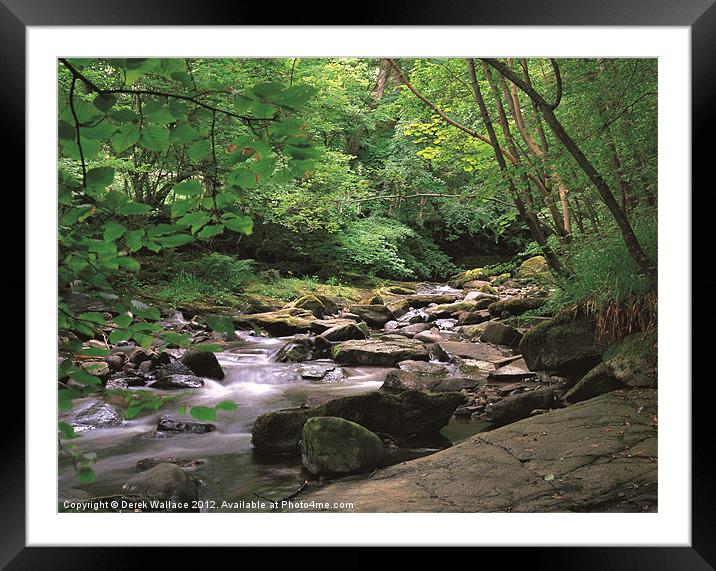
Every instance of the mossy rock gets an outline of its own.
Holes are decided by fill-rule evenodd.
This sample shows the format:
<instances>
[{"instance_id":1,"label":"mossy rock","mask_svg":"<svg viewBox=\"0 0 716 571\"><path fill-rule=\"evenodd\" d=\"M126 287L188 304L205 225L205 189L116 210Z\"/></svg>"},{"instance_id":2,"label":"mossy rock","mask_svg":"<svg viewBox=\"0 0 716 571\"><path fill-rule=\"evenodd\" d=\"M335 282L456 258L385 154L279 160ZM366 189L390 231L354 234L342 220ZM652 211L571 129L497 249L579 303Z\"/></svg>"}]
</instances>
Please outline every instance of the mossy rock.
<instances>
[{"instance_id":1,"label":"mossy rock","mask_svg":"<svg viewBox=\"0 0 716 571\"><path fill-rule=\"evenodd\" d=\"M428 308L425 313L436 318L448 318L459 313L471 311L476 305L476 301L462 301L449 304L443 304Z\"/></svg>"},{"instance_id":2,"label":"mossy rock","mask_svg":"<svg viewBox=\"0 0 716 571\"><path fill-rule=\"evenodd\" d=\"M565 394L563 399L571 403L575 403L590 399L605 393L625 387L625 385L613 377L605 363L600 363L585 375L570 389Z\"/></svg>"},{"instance_id":3,"label":"mossy rock","mask_svg":"<svg viewBox=\"0 0 716 571\"><path fill-rule=\"evenodd\" d=\"M492 285L486 284L481 286L478 290L479 292L493 295L497 295L497 291Z\"/></svg>"},{"instance_id":4,"label":"mossy rock","mask_svg":"<svg viewBox=\"0 0 716 571\"><path fill-rule=\"evenodd\" d=\"M287 307L294 308L304 309L311 312L315 318L323 318L326 308L322 301L315 296L308 294L310 295L305 295L290 303Z\"/></svg>"},{"instance_id":5,"label":"mossy rock","mask_svg":"<svg viewBox=\"0 0 716 571\"><path fill-rule=\"evenodd\" d=\"M545 304L546 299L542 297L523 297L521 298L515 298L491 303L488 307L490 314L496 317L500 317L506 310L512 316L520 315L526 312L540 308Z\"/></svg>"},{"instance_id":6,"label":"mossy rock","mask_svg":"<svg viewBox=\"0 0 716 571\"><path fill-rule=\"evenodd\" d=\"M525 333L521 339L519 348L530 371L551 371L566 377L579 378L586 373L600 362L605 349L604 345L596 341L596 332L593 324L585 319L580 319L569 321L560 321L550 320L534 327Z\"/></svg>"},{"instance_id":7,"label":"mossy rock","mask_svg":"<svg viewBox=\"0 0 716 571\"><path fill-rule=\"evenodd\" d=\"M301 441L302 464L307 471L316 476L339 476L351 474L370 472L379 466L384 454L382 441L375 433L356 423L336 417L313 417L305 423L302 430Z\"/></svg>"},{"instance_id":8,"label":"mossy rock","mask_svg":"<svg viewBox=\"0 0 716 571\"><path fill-rule=\"evenodd\" d=\"M270 334L278 336L286 336L298 333L306 333L314 330L314 325L317 321L315 316L309 311L297 308L290 308L273 312L235 316L234 323L237 328L249 328L254 329L259 328L264 330Z\"/></svg>"},{"instance_id":9,"label":"mossy rock","mask_svg":"<svg viewBox=\"0 0 716 571\"><path fill-rule=\"evenodd\" d=\"M511 277L511 273L503 273L499 275L492 281L493 285L501 285L508 281Z\"/></svg>"},{"instance_id":10,"label":"mossy rock","mask_svg":"<svg viewBox=\"0 0 716 571\"><path fill-rule=\"evenodd\" d=\"M552 281L552 275L546 260L544 256L535 256L528 259L521 264L517 272L517 277L522 280L528 280L540 282L548 281Z\"/></svg>"},{"instance_id":11,"label":"mossy rock","mask_svg":"<svg viewBox=\"0 0 716 571\"><path fill-rule=\"evenodd\" d=\"M403 286L393 285L395 286L389 286L383 289L388 293L398 295L409 295L416 294L416 289Z\"/></svg>"},{"instance_id":12,"label":"mossy rock","mask_svg":"<svg viewBox=\"0 0 716 571\"><path fill-rule=\"evenodd\" d=\"M378 294L371 294L362 300L361 304L368 305L384 305L384 300L382 296Z\"/></svg>"},{"instance_id":13,"label":"mossy rock","mask_svg":"<svg viewBox=\"0 0 716 571\"><path fill-rule=\"evenodd\" d=\"M657 340L657 332L656 330L646 333L640 332L629 335L606 351L604 357L604 363L613 377L625 385L632 387L656 388L657 384L658 363Z\"/></svg>"},{"instance_id":14,"label":"mossy rock","mask_svg":"<svg viewBox=\"0 0 716 571\"><path fill-rule=\"evenodd\" d=\"M451 279L447 284L454 288L461 288L465 283L477 280L484 281L489 281L489 274L481 268L475 268L461 273Z\"/></svg>"}]
</instances>

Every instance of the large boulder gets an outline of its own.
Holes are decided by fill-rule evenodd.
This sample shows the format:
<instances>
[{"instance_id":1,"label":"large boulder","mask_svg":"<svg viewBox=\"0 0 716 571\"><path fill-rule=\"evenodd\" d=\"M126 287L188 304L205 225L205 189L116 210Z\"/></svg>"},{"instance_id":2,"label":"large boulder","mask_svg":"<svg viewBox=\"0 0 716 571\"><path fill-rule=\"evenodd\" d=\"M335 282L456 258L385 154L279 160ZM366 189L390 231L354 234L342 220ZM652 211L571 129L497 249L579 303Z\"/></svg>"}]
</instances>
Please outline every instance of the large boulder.
<instances>
[{"instance_id":1,"label":"large boulder","mask_svg":"<svg viewBox=\"0 0 716 571\"><path fill-rule=\"evenodd\" d=\"M321 359L330 355L331 347L331 343L323 337L309 334L300 334L294 336L292 340L290 341L279 350L276 356L276 362L301 362L309 360Z\"/></svg>"},{"instance_id":2,"label":"large boulder","mask_svg":"<svg viewBox=\"0 0 716 571\"><path fill-rule=\"evenodd\" d=\"M446 304L455 302L460 297L455 294L416 294L414 295L410 295L404 298L412 308L419 308L426 307L433 303L440 305L441 304Z\"/></svg>"},{"instance_id":3,"label":"large boulder","mask_svg":"<svg viewBox=\"0 0 716 571\"><path fill-rule=\"evenodd\" d=\"M520 315L528 311L540 308L545 304L547 298L541 297L519 297L515 298L491 303L488 307L490 314L496 317L502 316L504 312L508 312L512 316Z\"/></svg>"},{"instance_id":4,"label":"large boulder","mask_svg":"<svg viewBox=\"0 0 716 571\"><path fill-rule=\"evenodd\" d=\"M461 288L466 283L477 280L485 281L489 281L489 275L481 268L475 268L458 274L449 280L448 285L454 288Z\"/></svg>"},{"instance_id":5,"label":"large boulder","mask_svg":"<svg viewBox=\"0 0 716 571\"><path fill-rule=\"evenodd\" d=\"M397 439L409 437L418 434L433 434L438 432L450 419L455 409L465 401L464 395L452 392L442 393L427 393L411 390L395 394L376 391L359 395L353 395L333 400L312 408L300 408L288 409L262 414L256 420L252 429L252 443L257 450L273 453L296 453L299 449L299 444L302 428L308 419L320 416L329 416L342 418L357 423L374 432L385 433Z\"/></svg>"},{"instance_id":6,"label":"large boulder","mask_svg":"<svg viewBox=\"0 0 716 571\"><path fill-rule=\"evenodd\" d=\"M485 416L487 420L497 425L502 425L529 417L533 411L541 409L546 410L560 408L565 406L555 389L551 388L545 388L526 392L519 394L507 397L496 403L486 412Z\"/></svg>"},{"instance_id":7,"label":"large boulder","mask_svg":"<svg viewBox=\"0 0 716 571\"><path fill-rule=\"evenodd\" d=\"M504 359L507 355L507 353L492 345L481 343L458 342L452 341L442 341L435 344L432 349L434 355L438 360L446 362L455 357L491 362L498 362Z\"/></svg>"},{"instance_id":8,"label":"large boulder","mask_svg":"<svg viewBox=\"0 0 716 571\"><path fill-rule=\"evenodd\" d=\"M415 323L400 328L395 331L395 333L411 338L418 334L422 332L431 330L435 325L431 323Z\"/></svg>"},{"instance_id":9,"label":"large boulder","mask_svg":"<svg viewBox=\"0 0 716 571\"><path fill-rule=\"evenodd\" d=\"M177 465L168 463L161 463L147 470L132 476L123 487L123 491L127 494L137 495L149 499L167 500L173 502L191 502L197 499L197 487L193 480Z\"/></svg>"},{"instance_id":10,"label":"large boulder","mask_svg":"<svg viewBox=\"0 0 716 571\"><path fill-rule=\"evenodd\" d=\"M314 295L305 295L290 303L287 307L294 308L304 309L311 312L316 318L323 318L326 311L326 309L322 301Z\"/></svg>"},{"instance_id":11,"label":"large boulder","mask_svg":"<svg viewBox=\"0 0 716 571\"><path fill-rule=\"evenodd\" d=\"M410 306L407 300L403 299L398 300L386 302L386 306L390 311L394 318L397 319L403 316L410 310Z\"/></svg>"},{"instance_id":12,"label":"large boulder","mask_svg":"<svg viewBox=\"0 0 716 571\"><path fill-rule=\"evenodd\" d=\"M235 325L240 328L260 328L272 335L281 336L287 336L299 333L306 333L313 330L314 324L316 320L315 316L309 311L298 308L291 308L273 312L259 313L247 315L241 315L234 318Z\"/></svg>"},{"instance_id":13,"label":"large boulder","mask_svg":"<svg viewBox=\"0 0 716 571\"><path fill-rule=\"evenodd\" d=\"M430 316L437 319L448 318L452 316L456 316L461 313L471 311L474 307L476 303L475 301L461 301L453 303L438 305L433 307L429 307L426 311Z\"/></svg>"},{"instance_id":14,"label":"large boulder","mask_svg":"<svg viewBox=\"0 0 716 571\"><path fill-rule=\"evenodd\" d=\"M440 364L421 361L405 361L398 364L398 369L389 372L382 386L383 389L397 390L401 391L408 390L425 390L435 392L445 392L458 391L468 388L474 388L478 383L478 379L463 377L451 377L447 367Z\"/></svg>"},{"instance_id":15,"label":"large boulder","mask_svg":"<svg viewBox=\"0 0 716 571\"><path fill-rule=\"evenodd\" d=\"M217 379L223 379L225 374L215 354L209 351L201 351L194 349L188 349L181 358L181 363L189 369L196 375L202 377L207 377Z\"/></svg>"},{"instance_id":16,"label":"large boulder","mask_svg":"<svg viewBox=\"0 0 716 571\"><path fill-rule=\"evenodd\" d=\"M320 336L329 341L335 342L365 339L367 336L367 331L354 322L349 322L342 325L338 325L326 330Z\"/></svg>"},{"instance_id":17,"label":"large boulder","mask_svg":"<svg viewBox=\"0 0 716 571\"><path fill-rule=\"evenodd\" d=\"M612 347L607 350L604 356L604 362L611 376L625 385L632 387L657 388L657 332L648 333L639 332L628 336Z\"/></svg>"},{"instance_id":18,"label":"large boulder","mask_svg":"<svg viewBox=\"0 0 716 571\"><path fill-rule=\"evenodd\" d=\"M82 432L95 429L108 428L114 428L123 424L124 420L123 415L112 405L102 401L94 399L74 401L72 410L66 413L61 414L61 419L73 426L76 433Z\"/></svg>"},{"instance_id":19,"label":"large boulder","mask_svg":"<svg viewBox=\"0 0 716 571\"><path fill-rule=\"evenodd\" d=\"M490 311L484 310L472 310L474 311L465 312L460 314L458 320L457 324L460 326L465 325L474 325L482 323L491 319Z\"/></svg>"},{"instance_id":20,"label":"large boulder","mask_svg":"<svg viewBox=\"0 0 716 571\"><path fill-rule=\"evenodd\" d=\"M579 378L600 362L604 351L604 346L596 341L595 330L592 324L583 319L568 321L547 321L532 328L525 333L520 342L519 348L530 370L535 371L552 371L561 376Z\"/></svg>"},{"instance_id":21,"label":"large boulder","mask_svg":"<svg viewBox=\"0 0 716 571\"><path fill-rule=\"evenodd\" d=\"M366 322L370 327L381 328L385 325L385 323L393 319L393 315L388 307L384 305L354 305L349 308L351 312L360 316L362 320Z\"/></svg>"},{"instance_id":22,"label":"large boulder","mask_svg":"<svg viewBox=\"0 0 716 571\"><path fill-rule=\"evenodd\" d=\"M517 278L524 279L540 281L548 281L552 279L548 264L544 256L535 256L528 259L521 264L517 272Z\"/></svg>"},{"instance_id":23,"label":"large boulder","mask_svg":"<svg viewBox=\"0 0 716 571\"><path fill-rule=\"evenodd\" d=\"M301 438L302 465L314 476L338 476L359 473L369 472L378 467L383 457L383 443L377 435L358 424L336 417L315 417L308 420L303 426Z\"/></svg>"},{"instance_id":24,"label":"large boulder","mask_svg":"<svg viewBox=\"0 0 716 571\"><path fill-rule=\"evenodd\" d=\"M425 347L419 341L399 336L389 339L379 339L346 341L332 348L332 356L339 363L355 365L394 366L401 361L412 359L427 361L429 357Z\"/></svg>"},{"instance_id":25,"label":"large boulder","mask_svg":"<svg viewBox=\"0 0 716 571\"><path fill-rule=\"evenodd\" d=\"M480 337L480 341L484 342L513 347L518 346L523 335L518 330L508 325L506 325L497 321L494 321L487 324Z\"/></svg>"},{"instance_id":26,"label":"large boulder","mask_svg":"<svg viewBox=\"0 0 716 571\"><path fill-rule=\"evenodd\" d=\"M570 389L564 394L563 399L571 403L576 403L585 400L593 398L601 394L622 388L624 388L624 384L617 380L611 375L607 365L601 363L591 370Z\"/></svg>"},{"instance_id":27,"label":"large boulder","mask_svg":"<svg viewBox=\"0 0 716 571\"><path fill-rule=\"evenodd\" d=\"M151 388L164 390L179 390L200 388L204 386L204 380L197 376L191 375L172 374L164 376L155 381L151 386Z\"/></svg>"}]
</instances>

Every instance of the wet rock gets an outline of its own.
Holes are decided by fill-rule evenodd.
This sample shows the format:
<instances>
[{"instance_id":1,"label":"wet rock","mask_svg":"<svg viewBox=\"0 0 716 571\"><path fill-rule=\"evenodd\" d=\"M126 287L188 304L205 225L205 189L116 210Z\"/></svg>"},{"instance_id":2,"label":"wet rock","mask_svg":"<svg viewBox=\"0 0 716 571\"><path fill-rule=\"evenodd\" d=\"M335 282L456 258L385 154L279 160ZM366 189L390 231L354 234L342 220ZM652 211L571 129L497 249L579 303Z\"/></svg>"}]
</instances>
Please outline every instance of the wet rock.
<instances>
[{"instance_id":1,"label":"wet rock","mask_svg":"<svg viewBox=\"0 0 716 571\"><path fill-rule=\"evenodd\" d=\"M196 376L206 377L216 379L223 379L225 375L223 370L215 354L209 351L201 351L193 349L188 349L181 357L181 363L193 372Z\"/></svg>"},{"instance_id":2,"label":"wet rock","mask_svg":"<svg viewBox=\"0 0 716 571\"><path fill-rule=\"evenodd\" d=\"M345 380L346 376L345 372L342 369L331 362L317 362L313 363L307 363L300 366L297 370L301 377L308 380L323 380L326 382L335 382Z\"/></svg>"},{"instance_id":3,"label":"wet rock","mask_svg":"<svg viewBox=\"0 0 716 571\"><path fill-rule=\"evenodd\" d=\"M157 373L157 377L160 378L165 376L177 374L178 375L194 375L195 373L180 360L174 360L169 363L158 369Z\"/></svg>"},{"instance_id":4,"label":"wet rock","mask_svg":"<svg viewBox=\"0 0 716 571\"><path fill-rule=\"evenodd\" d=\"M162 377L151 384L151 388L166 390L176 390L200 388L204 386L204 380L194 375L180 375L175 374Z\"/></svg>"},{"instance_id":5,"label":"wet rock","mask_svg":"<svg viewBox=\"0 0 716 571\"><path fill-rule=\"evenodd\" d=\"M486 304L485 306L479 307L476 306L477 309L482 309L487 307L491 302L498 301L499 297L498 296L474 290L475 291L470 291L464 296L464 301L471 301L480 302L481 305Z\"/></svg>"},{"instance_id":6,"label":"wet rock","mask_svg":"<svg viewBox=\"0 0 716 571\"><path fill-rule=\"evenodd\" d=\"M135 347L127 354L128 362L138 366L140 364L145 361L151 361L155 354L150 351L140 347Z\"/></svg>"},{"instance_id":7,"label":"wet rock","mask_svg":"<svg viewBox=\"0 0 716 571\"><path fill-rule=\"evenodd\" d=\"M305 295L289 304L288 308L295 308L304 309L311 312L313 316L320 319L323 318L326 311L324 304L314 295Z\"/></svg>"},{"instance_id":8,"label":"wet rock","mask_svg":"<svg viewBox=\"0 0 716 571\"><path fill-rule=\"evenodd\" d=\"M309 407L286 409L265 413L257 417L251 431L251 441L254 447L260 451L271 453L294 453L298 451L301 432L304 424L309 419L323 414L321 407Z\"/></svg>"},{"instance_id":9,"label":"wet rock","mask_svg":"<svg viewBox=\"0 0 716 571\"><path fill-rule=\"evenodd\" d=\"M516 298L494 302L488 306L489 313L496 317L501 317L505 311L509 313L509 315L514 316L520 315L528 311L537 309L545 305L546 299L542 297L518 297Z\"/></svg>"},{"instance_id":10,"label":"wet rock","mask_svg":"<svg viewBox=\"0 0 716 571\"><path fill-rule=\"evenodd\" d=\"M601 363L591 370L570 389L564 394L563 399L571 403L575 403L583 401L614 390L626 388L624 384L613 377L607 365L603 363Z\"/></svg>"},{"instance_id":11,"label":"wet rock","mask_svg":"<svg viewBox=\"0 0 716 571\"><path fill-rule=\"evenodd\" d=\"M115 354L104 357L104 360L112 371L121 371L123 366L126 361L126 356L122 354Z\"/></svg>"},{"instance_id":12,"label":"wet rock","mask_svg":"<svg viewBox=\"0 0 716 571\"><path fill-rule=\"evenodd\" d=\"M536 409L554 409L564 407L564 403L559 398L555 390L551 388L545 388L531 391L507 397L496 403L489 409L485 412L485 419L497 425L503 425L529 417L531 412Z\"/></svg>"},{"instance_id":13,"label":"wet rock","mask_svg":"<svg viewBox=\"0 0 716 571\"><path fill-rule=\"evenodd\" d=\"M156 430L160 432L188 432L198 434L203 434L217 430L214 424L179 420L164 416L158 422Z\"/></svg>"},{"instance_id":14,"label":"wet rock","mask_svg":"<svg viewBox=\"0 0 716 571\"><path fill-rule=\"evenodd\" d=\"M94 399L74 401L72 410L60 415L62 419L73 427L76 433L79 433L95 429L114 428L122 425L125 422L123 416L119 410L113 406L105 402Z\"/></svg>"},{"instance_id":15,"label":"wet rock","mask_svg":"<svg viewBox=\"0 0 716 571\"><path fill-rule=\"evenodd\" d=\"M366 322L371 327L378 328L382 328L385 323L393 319L393 315L387 307L383 305L354 305L350 307L350 311L360 316L362 320Z\"/></svg>"},{"instance_id":16,"label":"wet rock","mask_svg":"<svg viewBox=\"0 0 716 571\"><path fill-rule=\"evenodd\" d=\"M508 325L495 321L488 324L483 331L480 337L480 341L484 342L513 347L517 347L523 335L516 329Z\"/></svg>"},{"instance_id":17,"label":"wet rock","mask_svg":"<svg viewBox=\"0 0 716 571\"><path fill-rule=\"evenodd\" d=\"M428 354L421 342L396 335L394 339L383 339L347 341L333 347L332 353L333 359L340 363L356 365L395 366L398 362L410 359L417 360L428 360Z\"/></svg>"},{"instance_id":18,"label":"wet rock","mask_svg":"<svg viewBox=\"0 0 716 571\"><path fill-rule=\"evenodd\" d=\"M396 332L407 337L413 337L419 333L430 330L435 326L429 323L416 323L399 328Z\"/></svg>"},{"instance_id":19,"label":"wet rock","mask_svg":"<svg viewBox=\"0 0 716 571\"><path fill-rule=\"evenodd\" d=\"M276 362L300 362L304 361L324 358L330 356L331 347L331 343L323 337L307 334L300 334L294 336L292 340L290 341L279 350L276 356Z\"/></svg>"},{"instance_id":20,"label":"wet rock","mask_svg":"<svg viewBox=\"0 0 716 571\"><path fill-rule=\"evenodd\" d=\"M148 470L160 464L173 464L178 466L181 468L194 468L205 464L204 460L192 458L180 457L154 457L150 458L145 458L138 461L136 465L136 472L142 472Z\"/></svg>"},{"instance_id":21,"label":"wet rock","mask_svg":"<svg viewBox=\"0 0 716 571\"><path fill-rule=\"evenodd\" d=\"M142 375L147 375L152 370L154 366L151 360L147 360L149 361L144 361L140 363L137 367L137 372Z\"/></svg>"},{"instance_id":22,"label":"wet rock","mask_svg":"<svg viewBox=\"0 0 716 571\"><path fill-rule=\"evenodd\" d=\"M301 440L302 465L314 476L337 476L368 472L377 468L383 457L383 443L377 435L358 424L336 417L315 417L308 420L303 426Z\"/></svg>"},{"instance_id":23,"label":"wet rock","mask_svg":"<svg viewBox=\"0 0 716 571\"><path fill-rule=\"evenodd\" d=\"M473 342L477 341L480 337L482 333L487 326L489 322L484 322L479 324L473 325L462 325L455 330L465 339L469 341Z\"/></svg>"},{"instance_id":24,"label":"wet rock","mask_svg":"<svg viewBox=\"0 0 716 571\"><path fill-rule=\"evenodd\" d=\"M413 324L422 323L430 321L431 317L427 314L426 310L420 309L411 309L411 310L402 315L397 321L403 324Z\"/></svg>"},{"instance_id":25,"label":"wet rock","mask_svg":"<svg viewBox=\"0 0 716 571\"><path fill-rule=\"evenodd\" d=\"M595 331L593 326L584 320L577 320L565 322L557 322L550 320L534 327L526 332L520 342L519 348L530 370L537 371L552 371L561 376L580 378L600 362L605 347L595 341Z\"/></svg>"},{"instance_id":26,"label":"wet rock","mask_svg":"<svg viewBox=\"0 0 716 571\"><path fill-rule=\"evenodd\" d=\"M168 463L161 463L147 470L132 476L122 488L125 493L132 494L147 498L168 500L174 502L190 502L197 499L197 488L193 480L177 465Z\"/></svg>"},{"instance_id":27,"label":"wet rock","mask_svg":"<svg viewBox=\"0 0 716 571\"><path fill-rule=\"evenodd\" d=\"M321 333L321 337L329 341L337 342L341 341L365 339L367 336L366 332L354 323L346 323L344 324L333 327Z\"/></svg>"}]
</instances>

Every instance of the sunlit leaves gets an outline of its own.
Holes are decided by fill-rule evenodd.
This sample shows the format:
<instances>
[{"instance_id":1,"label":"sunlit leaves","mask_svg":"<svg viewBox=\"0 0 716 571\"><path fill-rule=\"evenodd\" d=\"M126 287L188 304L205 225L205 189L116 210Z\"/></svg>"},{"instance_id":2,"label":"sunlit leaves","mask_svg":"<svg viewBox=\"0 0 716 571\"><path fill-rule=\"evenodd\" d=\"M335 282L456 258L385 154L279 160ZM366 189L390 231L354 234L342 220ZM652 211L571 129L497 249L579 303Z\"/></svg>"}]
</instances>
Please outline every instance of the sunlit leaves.
<instances>
[{"instance_id":1,"label":"sunlit leaves","mask_svg":"<svg viewBox=\"0 0 716 571\"><path fill-rule=\"evenodd\" d=\"M133 146L139 141L140 133L138 126L134 124L127 124L129 125L120 126L111 137L110 140L112 147L117 153L121 153Z\"/></svg>"},{"instance_id":2,"label":"sunlit leaves","mask_svg":"<svg viewBox=\"0 0 716 571\"><path fill-rule=\"evenodd\" d=\"M169 145L169 131L167 128L157 125L144 125L141 131L139 142L145 148L151 151L161 152L165 152Z\"/></svg>"}]
</instances>

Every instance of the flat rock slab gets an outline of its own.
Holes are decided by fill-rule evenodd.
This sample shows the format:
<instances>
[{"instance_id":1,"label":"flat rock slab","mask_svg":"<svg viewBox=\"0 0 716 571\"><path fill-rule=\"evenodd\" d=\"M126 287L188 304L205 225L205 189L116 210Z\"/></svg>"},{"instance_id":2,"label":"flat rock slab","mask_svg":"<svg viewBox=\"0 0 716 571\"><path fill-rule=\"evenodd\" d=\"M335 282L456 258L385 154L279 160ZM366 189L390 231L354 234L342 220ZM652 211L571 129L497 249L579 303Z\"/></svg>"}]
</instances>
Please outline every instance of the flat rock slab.
<instances>
[{"instance_id":1,"label":"flat rock slab","mask_svg":"<svg viewBox=\"0 0 716 571\"><path fill-rule=\"evenodd\" d=\"M481 361L494 362L504 359L509 354L492 345L481 343L455 342L450 341L445 341L436 343L444 352L451 356L455 356L467 359L472 359Z\"/></svg>"},{"instance_id":2,"label":"flat rock slab","mask_svg":"<svg viewBox=\"0 0 716 571\"><path fill-rule=\"evenodd\" d=\"M407 360L428 360L428 354L421 342L396 335L394 336L384 336L378 339L347 341L335 346L333 350L333 358L339 363L359 365L396 366L399 362Z\"/></svg>"},{"instance_id":3,"label":"flat rock slab","mask_svg":"<svg viewBox=\"0 0 716 571\"><path fill-rule=\"evenodd\" d=\"M302 495L301 500L321 502L353 502L351 510L327 509L323 511L390 512L651 512L657 511L657 428L651 422L657 410L657 390L635 389L630 391L615 391L566 408L526 419L492 431L480 433L461 443L432 455L380 470L369 478L340 480Z\"/></svg>"}]
</instances>

